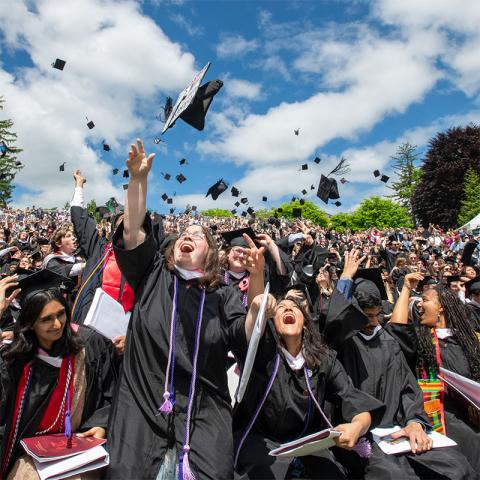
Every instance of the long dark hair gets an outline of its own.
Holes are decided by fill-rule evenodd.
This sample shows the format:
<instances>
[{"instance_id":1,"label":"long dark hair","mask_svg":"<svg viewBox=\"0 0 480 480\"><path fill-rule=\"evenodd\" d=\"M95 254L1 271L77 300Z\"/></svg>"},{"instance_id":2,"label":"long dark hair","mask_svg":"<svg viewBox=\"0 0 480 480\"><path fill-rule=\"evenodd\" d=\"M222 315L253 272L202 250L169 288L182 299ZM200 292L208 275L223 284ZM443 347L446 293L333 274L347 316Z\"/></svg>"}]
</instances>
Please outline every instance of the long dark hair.
<instances>
[{"instance_id":1,"label":"long dark hair","mask_svg":"<svg viewBox=\"0 0 480 480\"><path fill-rule=\"evenodd\" d=\"M480 381L480 342L473 327L472 327L467 310L465 306L454 292L442 285L437 285L433 288L437 293L439 302L443 310L447 325L454 333L467 359L471 372L473 380ZM430 327L421 325L416 327L418 343L417 356L417 374L421 374L423 370L429 371L433 371L438 374L439 368L436 357L432 334Z\"/></svg>"},{"instance_id":2,"label":"long dark hair","mask_svg":"<svg viewBox=\"0 0 480 480\"><path fill-rule=\"evenodd\" d=\"M312 370L320 366L324 357L328 352L328 348L324 342L318 328L315 324L311 315L305 308L304 304L300 298L289 296L288 300L293 302L299 308L303 315L304 319L303 342L303 353L307 367ZM286 297L282 297L279 301L284 299Z\"/></svg>"},{"instance_id":3,"label":"long dark hair","mask_svg":"<svg viewBox=\"0 0 480 480\"><path fill-rule=\"evenodd\" d=\"M46 305L52 301L57 301L65 308L66 314L66 322L63 330L62 337L55 342L50 353L55 356L59 356L64 357L72 353L75 354L79 352L82 347L82 343L80 339L70 327L71 317L71 312L69 306L60 290L57 288L37 292L29 297L22 306L20 314L14 326L14 338L12 343L3 350L1 354L4 360L8 363L15 361L26 363L33 359L39 346L38 340L32 327L38 319L41 312Z\"/></svg>"},{"instance_id":4,"label":"long dark hair","mask_svg":"<svg viewBox=\"0 0 480 480\"><path fill-rule=\"evenodd\" d=\"M201 226L203 232L206 238L208 246L209 247L205 261L204 271L204 275L200 280L200 285L204 286L207 291L213 291L221 285L222 280L220 274L220 265L218 251L218 246L217 242L210 232L208 228L204 226ZM174 266L174 249L176 240L171 242L164 252L167 268L173 272Z\"/></svg>"}]
</instances>

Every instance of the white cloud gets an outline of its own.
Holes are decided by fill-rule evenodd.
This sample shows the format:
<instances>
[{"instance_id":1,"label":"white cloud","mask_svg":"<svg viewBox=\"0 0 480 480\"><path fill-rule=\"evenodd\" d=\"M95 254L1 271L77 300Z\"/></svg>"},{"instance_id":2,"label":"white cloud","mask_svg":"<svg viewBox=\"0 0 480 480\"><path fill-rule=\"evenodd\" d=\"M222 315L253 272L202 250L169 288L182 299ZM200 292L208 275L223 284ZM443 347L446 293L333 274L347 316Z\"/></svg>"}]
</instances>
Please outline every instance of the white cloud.
<instances>
[{"instance_id":1,"label":"white cloud","mask_svg":"<svg viewBox=\"0 0 480 480\"><path fill-rule=\"evenodd\" d=\"M220 58L237 58L242 57L246 55L251 52L255 51L259 47L258 40L246 40L243 36L239 35L223 35L216 49L217 56Z\"/></svg>"},{"instance_id":2,"label":"white cloud","mask_svg":"<svg viewBox=\"0 0 480 480\"><path fill-rule=\"evenodd\" d=\"M251 82L246 80L231 78L225 84L226 91L229 96L235 98L245 98L251 100L253 100L261 98L261 84Z\"/></svg>"},{"instance_id":3,"label":"white cloud","mask_svg":"<svg viewBox=\"0 0 480 480\"><path fill-rule=\"evenodd\" d=\"M198 36L204 34L204 28L200 25L196 25L186 18L184 15L178 13L170 16L169 18L175 23L181 27L191 36Z\"/></svg>"},{"instance_id":4,"label":"white cloud","mask_svg":"<svg viewBox=\"0 0 480 480\"><path fill-rule=\"evenodd\" d=\"M112 185L111 168L99 155L102 139L107 139L114 152L125 151L124 142L129 142L136 131L148 129L152 96L161 92L176 92L192 79L196 69L193 56L171 41L153 21L140 12L138 4L132 1L94 0L70 0L61 2L46 0L33 4L28 1L8 0L0 3L0 22L6 45L1 48L25 49L34 66L17 71L15 77L0 68L0 88L6 99L4 115L13 119L18 137L18 143L24 150L20 158L26 166L16 177L16 183L32 191L18 199L18 204L61 205L71 198L73 182L70 172L79 167L88 179L86 194L101 202L114 195L121 199L124 193ZM58 57L68 61L63 72L51 68L50 63ZM85 116L94 121L96 126L94 130L87 130ZM67 161L65 174L58 173L58 164ZM140 113L149 115L140 116L138 108L146 110Z\"/></svg>"}]
</instances>

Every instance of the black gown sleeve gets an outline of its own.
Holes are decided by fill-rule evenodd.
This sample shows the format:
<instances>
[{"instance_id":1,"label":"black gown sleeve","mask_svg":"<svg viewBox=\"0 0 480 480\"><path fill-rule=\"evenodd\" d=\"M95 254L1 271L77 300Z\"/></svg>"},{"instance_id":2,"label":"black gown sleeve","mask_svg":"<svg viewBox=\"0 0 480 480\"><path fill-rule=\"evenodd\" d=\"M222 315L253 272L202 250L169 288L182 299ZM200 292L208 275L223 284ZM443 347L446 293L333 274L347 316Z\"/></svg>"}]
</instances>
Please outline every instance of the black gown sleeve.
<instances>
[{"instance_id":1,"label":"black gown sleeve","mask_svg":"<svg viewBox=\"0 0 480 480\"><path fill-rule=\"evenodd\" d=\"M411 370L415 373L416 369L417 343L417 338L415 328L412 323L404 324L394 323L388 322L384 327L387 332L397 341L404 355Z\"/></svg>"},{"instance_id":2,"label":"black gown sleeve","mask_svg":"<svg viewBox=\"0 0 480 480\"><path fill-rule=\"evenodd\" d=\"M248 346L245 330L246 313L245 308L235 290L229 286L222 287L223 293L223 303L221 306L222 315L225 319L228 326L228 338L227 340L229 348L235 356L237 358L243 359L245 357Z\"/></svg>"},{"instance_id":3,"label":"black gown sleeve","mask_svg":"<svg viewBox=\"0 0 480 480\"><path fill-rule=\"evenodd\" d=\"M107 243L105 239L99 236L95 222L88 214L87 209L77 206L73 206L71 209L71 218L74 228L75 233L79 246L82 250L87 260L95 253L98 248L102 249Z\"/></svg>"},{"instance_id":4,"label":"black gown sleeve","mask_svg":"<svg viewBox=\"0 0 480 480\"><path fill-rule=\"evenodd\" d=\"M58 274L62 275L66 277L69 277L74 264L72 263L64 262L59 260L54 257L47 262L46 268Z\"/></svg>"},{"instance_id":5,"label":"black gown sleeve","mask_svg":"<svg viewBox=\"0 0 480 480\"><path fill-rule=\"evenodd\" d=\"M157 250L157 245L150 218L146 215L143 227L145 231L146 235L144 242L131 250L126 250L124 245L123 236L123 220L117 228L113 237L113 242L115 257L118 265L122 274L135 291L138 287L147 276L153 265Z\"/></svg>"},{"instance_id":6,"label":"black gown sleeve","mask_svg":"<svg viewBox=\"0 0 480 480\"><path fill-rule=\"evenodd\" d=\"M372 417L371 429L380 423L385 411L385 405L380 401L366 393L354 387L352 381L342 365L332 353L333 359L331 368L326 379L326 390L325 399L335 405L340 407L341 416L345 421L350 422L357 415L363 412L369 412Z\"/></svg>"}]
</instances>

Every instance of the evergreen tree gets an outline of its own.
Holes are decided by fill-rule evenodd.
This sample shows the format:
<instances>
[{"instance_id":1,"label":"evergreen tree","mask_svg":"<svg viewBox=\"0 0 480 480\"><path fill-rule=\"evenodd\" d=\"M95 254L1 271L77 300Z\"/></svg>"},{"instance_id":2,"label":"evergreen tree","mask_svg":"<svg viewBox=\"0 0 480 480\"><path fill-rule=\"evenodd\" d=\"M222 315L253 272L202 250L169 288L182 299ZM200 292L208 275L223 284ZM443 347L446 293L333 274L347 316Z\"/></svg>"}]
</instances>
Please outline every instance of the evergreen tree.
<instances>
[{"instance_id":1,"label":"evergreen tree","mask_svg":"<svg viewBox=\"0 0 480 480\"><path fill-rule=\"evenodd\" d=\"M392 183L390 187L395 193L389 196L397 201L400 205L406 209L410 216L412 216L412 210L411 201L414 190L421 176L421 169L414 166L419 156L416 152L417 147L412 145L408 141L398 147L395 155L390 158L394 161L394 170L397 175L398 180Z\"/></svg>"},{"instance_id":2,"label":"evergreen tree","mask_svg":"<svg viewBox=\"0 0 480 480\"><path fill-rule=\"evenodd\" d=\"M471 168L467 170L464 181L463 196L457 224L461 226L465 224L478 214L480 213L480 175L473 169Z\"/></svg>"},{"instance_id":3,"label":"evergreen tree","mask_svg":"<svg viewBox=\"0 0 480 480\"><path fill-rule=\"evenodd\" d=\"M6 206L11 199L13 188L14 190L13 181L16 174L23 166L17 159L17 154L23 150L14 145L18 135L11 130L14 125L12 119L0 119L0 206ZM0 96L0 110L3 110L4 98Z\"/></svg>"}]
</instances>

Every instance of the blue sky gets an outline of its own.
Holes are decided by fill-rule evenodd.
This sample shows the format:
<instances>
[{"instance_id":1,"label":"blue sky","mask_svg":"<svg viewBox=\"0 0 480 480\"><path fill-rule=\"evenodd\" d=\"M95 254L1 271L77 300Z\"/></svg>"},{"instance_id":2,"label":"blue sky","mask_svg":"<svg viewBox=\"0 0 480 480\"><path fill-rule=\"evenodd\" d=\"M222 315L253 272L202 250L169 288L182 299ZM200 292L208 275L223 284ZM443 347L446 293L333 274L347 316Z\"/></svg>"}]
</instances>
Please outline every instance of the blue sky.
<instances>
[{"instance_id":1,"label":"blue sky","mask_svg":"<svg viewBox=\"0 0 480 480\"><path fill-rule=\"evenodd\" d=\"M73 194L72 170L79 167L87 178L86 198L95 198L99 204L113 196L123 201L122 176L112 176L112 168L123 168L129 145L137 136L144 139L146 149L157 153L149 186L148 207L163 213L170 207L161 200L162 192L173 197L177 211L192 203L200 208L233 208L234 199L227 190L216 202L204 194L220 178L240 189L255 208L278 205L307 188L308 197L330 213L351 210L368 196L392 193L371 174L376 168L394 178L390 159L399 144L410 140L422 153L434 133L479 120L478 95L480 87L480 3L467 0L278 1L86 0L4 0L0 5L0 92L7 100L2 115L14 120L24 168L17 177L14 201L16 205L63 205ZM225 84L210 108L204 132L198 132L180 120L162 136L162 145L152 143L163 127L156 117L167 95L175 97L208 61L213 62L205 80L222 79ZM352 165L347 184L340 186L342 207L322 204L308 187L331 170L343 155ZM50 67L56 57L68 61L63 73ZM188 180L180 185L173 177L182 172ZM96 123L93 131L86 128L86 117ZM103 139L113 148L109 153L102 151ZM165 182L160 172L169 172L173 179ZM58 171L58 165L67 161L65 174ZM189 164L180 168L179 159L187 157ZM323 159L319 166L311 162L316 155ZM309 163L308 171L298 171L303 163ZM266 205L260 200L263 194L270 198ZM292 132L300 127L299 137Z\"/></svg>"}]
</instances>

